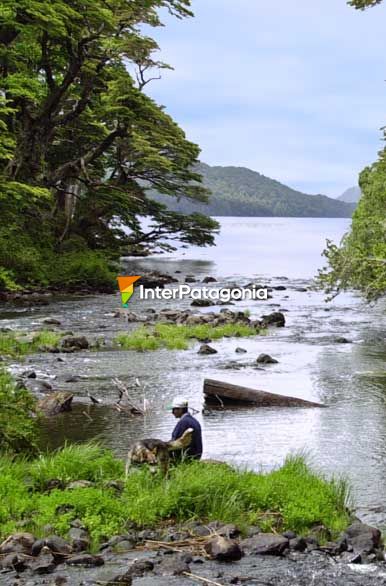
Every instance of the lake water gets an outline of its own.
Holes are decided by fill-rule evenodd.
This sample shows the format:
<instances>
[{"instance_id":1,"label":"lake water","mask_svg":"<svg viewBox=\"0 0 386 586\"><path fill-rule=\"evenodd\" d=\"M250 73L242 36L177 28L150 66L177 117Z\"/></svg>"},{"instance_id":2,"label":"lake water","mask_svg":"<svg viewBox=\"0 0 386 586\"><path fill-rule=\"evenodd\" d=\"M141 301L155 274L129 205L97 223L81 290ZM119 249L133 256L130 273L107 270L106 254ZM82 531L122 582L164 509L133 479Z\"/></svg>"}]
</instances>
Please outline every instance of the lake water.
<instances>
[{"instance_id":1,"label":"lake water","mask_svg":"<svg viewBox=\"0 0 386 586\"><path fill-rule=\"evenodd\" d=\"M306 452L316 468L330 474L343 474L350 479L359 515L365 520L386 526L386 372L385 303L368 306L358 297L344 294L329 304L325 302L323 294L309 289L318 268L324 264L321 255L327 237L338 243L349 226L349 219L252 218L221 218L221 231L216 247L180 249L174 253L143 259L125 259L122 274L138 274L153 269L176 274L182 283L188 273L200 278L213 274L222 286L234 282L242 285L252 280L271 285L285 285L286 290L274 292L271 300L237 303L237 308L249 310L257 317L275 310L286 311L286 328L269 330L268 335L245 339L226 339L213 343L219 353L211 356L198 356L196 343L187 351L159 351L148 353L116 351L87 352L65 355L65 362L58 362L55 354L29 356L27 365L12 364L14 372L33 367L40 377L51 377L56 388L73 390L79 397L73 412L50 420L46 425L45 440L51 445L59 445L66 439L78 440L98 437L123 457L132 439L151 436L168 439L176 420L164 409L174 395L183 394L188 397L202 424L206 457L225 460L242 467L268 470L282 463L288 453ZM20 328L39 328L45 317L57 317L63 327L93 337L104 336L108 341L118 332L133 327L121 319L113 319L107 314L119 308L120 300L118 294L55 301L46 306L20 310L6 306L0 316L3 325ZM218 379L325 403L328 409L235 409L201 414L203 378ZM151 405L147 418L128 418L111 408L118 394L111 380L115 375L124 381L135 399L142 400L142 392L135 385L135 378L139 376ZM140 312L150 307L175 307L175 302L140 301L134 296L130 302L131 310ZM256 369L255 358L262 352L272 354L280 363ZM87 401L87 392L100 398L104 406L91 406ZM247 354L235 354L237 345L246 348ZM337 337L346 337L351 343L337 343ZM79 380L66 382L71 375L79 375ZM189 306L185 300L178 307Z\"/></svg>"}]
</instances>

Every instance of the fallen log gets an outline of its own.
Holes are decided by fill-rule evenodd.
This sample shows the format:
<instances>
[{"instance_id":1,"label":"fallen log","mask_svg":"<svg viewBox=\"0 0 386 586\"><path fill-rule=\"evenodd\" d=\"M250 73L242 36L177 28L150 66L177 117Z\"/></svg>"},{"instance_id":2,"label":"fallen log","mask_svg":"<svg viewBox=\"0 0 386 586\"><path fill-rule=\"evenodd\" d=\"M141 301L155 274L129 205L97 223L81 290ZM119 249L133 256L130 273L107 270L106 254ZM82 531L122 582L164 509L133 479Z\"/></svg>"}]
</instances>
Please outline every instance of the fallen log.
<instances>
[{"instance_id":1,"label":"fallen log","mask_svg":"<svg viewBox=\"0 0 386 586\"><path fill-rule=\"evenodd\" d=\"M260 407L269 407L273 406L278 407L325 407L325 405L318 403L294 397L276 394L211 379L205 379L203 392L206 402L220 406L224 406L228 404L248 404Z\"/></svg>"}]
</instances>

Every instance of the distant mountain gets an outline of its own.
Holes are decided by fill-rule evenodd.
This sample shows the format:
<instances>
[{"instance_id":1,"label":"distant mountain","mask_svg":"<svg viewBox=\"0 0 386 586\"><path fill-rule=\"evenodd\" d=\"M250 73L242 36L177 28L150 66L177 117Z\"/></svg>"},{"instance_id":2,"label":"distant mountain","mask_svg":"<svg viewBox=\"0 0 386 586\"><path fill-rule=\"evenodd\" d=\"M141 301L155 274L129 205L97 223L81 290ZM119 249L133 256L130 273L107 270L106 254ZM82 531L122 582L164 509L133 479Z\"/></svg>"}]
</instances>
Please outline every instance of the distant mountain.
<instances>
[{"instance_id":1,"label":"distant mountain","mask_svg":"<svg viewBox=\"0 0 386 586\"><path fill-rule=\"evenodd\" d=\"M357 203L359 200L361 196L361 192L360 187L356 186L348 189L341 195L336 200L348 203Z\"/></svg>"},{"instance_id":2,"label":"distant mountain","mask_svg":"<svg viewBox=\"0 0 386 586\"><path fill-rule=\"evenodd\" d=\"M293 189L248 168L228 166L230 167L210 166L200 162L196 170L203 176L203 184L211 190L210 201L208 205L194 203L184 197L178 201L170 196L160 195L153 195L156 200L166 204L169 209L185 213L201 212L207 215L218 216L270 216L293 217L350 217L356 205L338 201L323 195L308 195Z\"/></svg>"}]
</instances>

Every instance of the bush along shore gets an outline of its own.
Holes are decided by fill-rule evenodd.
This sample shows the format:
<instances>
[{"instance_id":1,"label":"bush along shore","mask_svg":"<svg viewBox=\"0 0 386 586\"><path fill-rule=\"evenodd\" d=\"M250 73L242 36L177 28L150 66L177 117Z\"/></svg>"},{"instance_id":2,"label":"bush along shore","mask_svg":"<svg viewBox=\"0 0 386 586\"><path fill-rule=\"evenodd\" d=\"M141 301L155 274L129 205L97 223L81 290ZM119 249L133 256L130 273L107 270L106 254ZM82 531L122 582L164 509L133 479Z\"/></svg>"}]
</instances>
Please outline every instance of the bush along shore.
<instances>
[{"instance_id":1,"label":"bush along shore","mask_svg":"<svg viewBox=\"0 0 386 586\"><path fill-rule=\"evenodd\" d=\"M0 565L5 575L18 573L28 577L51 573L65 574L72 567L101 568L106 562L125 563L118 576L110 574L116 570L113 563L104 582L129 584L138 575L196 575L193 564L203 571L206 563L215 561L224 563L267 556L304 559L313 552L350 562L375 560L383 555L380 531L353 520L348 508L349 492L344 480L328 480L315 473L301 456L288 457L282 467L267 474L236 470L226 464L208 461L184 463L172 468L167 479L144 468L135 470L124 480L123 462L101 447L89 444L65 447L54 453L29 459L4 455L0 458L0 530L2 541L0 545Z\"/></svg>"}]
</instances>

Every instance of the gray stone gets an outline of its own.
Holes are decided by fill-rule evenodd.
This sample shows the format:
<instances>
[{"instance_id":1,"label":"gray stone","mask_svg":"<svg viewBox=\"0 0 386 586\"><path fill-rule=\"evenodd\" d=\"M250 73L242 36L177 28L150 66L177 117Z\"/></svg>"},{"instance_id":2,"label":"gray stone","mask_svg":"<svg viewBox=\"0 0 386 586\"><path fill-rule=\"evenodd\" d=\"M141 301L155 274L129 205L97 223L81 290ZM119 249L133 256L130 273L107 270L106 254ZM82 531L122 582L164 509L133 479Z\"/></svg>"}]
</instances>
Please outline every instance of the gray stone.
<instances>
[{"instance_id":1,"label":"gray stone","mask_svg":"<svg viewBox=\"0 0 386 586\"><path fill-rule=\"evenodd\" d=\"M205 544L204 548L207 553L212 559L222 561L233 561L240 560L243 555L243 553L238 543L234 540L224 537L220 535L215 535L210 541Z\"/></svg>"},{"instance_id":2,"label":"gray stone","mask_svg":"<svg viewBox=\"0 0 386 586\"><path fill-rule=\"evenodd\" d=\"M252 554L267 555L282 555L285 550L289 547L289 540L279 535L267 533L259 533L259 534L241 541L240 544L241 548L248 553Z\"/></svg>"},{"instance_id":3,"label":"gray stone","mask_svg":"<svg viewBox=\"0 0 386 586\"><path fill-rule=\"evenodd\" d=\"M269 326L284 327L285 325L285 316L280 312L273 312L273 313L266 315L265 314L262 318L262 325L265 326Z\"/></svg>"},{"instance_id":4,"label":"gray stone","mask_svg":"<svg viewBox=\"0 0 386 586\"><path fill-rule=\"evenodd\" d=\"M217 281L214 277L210 276L206 276L202 281L204 283L217 282Z\"/></svg>"},{"instance_id":5,"label":"gray stone","mask_svg":"<svg viewBox=\"0 0 386 586\"><path fill-rule=\"evenodd\" d=\"M104 564L104 559L100 556L89 554L83 553L78 555L69 557L64 561L68 565L76 565L89 566L91 567L96 566L100 566Z\"/></svg>"},{"instance_id":6,"label":"gray stone","mask_svg":"<svg viewBox=\"0 0 386 586\"><path fill-rule=\"evenodd\" d=\"M344 536L347 540L347 543L352 546L354 552L361 554L369 554L381 547L382 541L381 532L376 528L357 521L345 530Z\"/></svg>"},{"instance_id":7,"label":"gray stone","mask_svg":"<svg viewBox=\"0 0 386 586\"><path fill-rule=\"evenodd\" d=\"M0 544L0 554L17 553L21 553L31 555L32 547L36 539L31 533L25 532L19 532L11 535L5 540Z\"/></svg>"},{"instance_id":8,"label":"gray stone","mask_svg":"<svg viewBox=\"0 0 386 586\"><path fill-rule=\"evenodd\" d=\"M94 486L94 483L90 481L86 480L77 480L69 483L66 488L71 490L74 489L85 488L89 488Z\"/></svg>"},{"instance_id":9,"label":"gray stone","mask_svg":"<svg viewBox=\"0 0 386 586\"><path fill-rule=\"evenodd\" d=\"M86 337L84 336L65 336L61 341L61 347L64 348L73 348L79 350L88 349L89 345L89 343Z\"/></svg>"},{"instance_id":10,"label":"gray stone","mask_svg":"<svg viewBox=\"0 0 386 586\"><path fill-rule=\"evenodd\" d=\"M199 349L198 352L198 354L205 355L209 355L217 353L217 350L207 344L202 344Z\"/></svg>"},{"instance_id":11,"label":"gray stone","mask_svg":"<svg viewBox=\"0 0 386 586\"><path fill-rule=\"evenodd\" d=\"M238 346L235 350L236 353L246 353L247 351L246 349L239 347Z\"/></svg>"},{"instance_id":12,"label":"gray stone","mask_svg":"<svg viewBox=\"0 0 386 586\"><path fill-rule=\"evenodd\" d=\"M257 357L256 362L260 364L274 364L278 363L278 360L275 359L270 356L270 355L262 353Z\"/></svg>"},{"instance_id":13,"label":"gray stone","mask_svg":"<svg viewBox=\"0 0 386 586\"><path fill-rule=\"evenodd\" d=\"M82 528L72 527L67 534L74 552L80 552L84 551L88 549L90 545L90 537L87 531Z\"/></svg>"}]
</instances>

